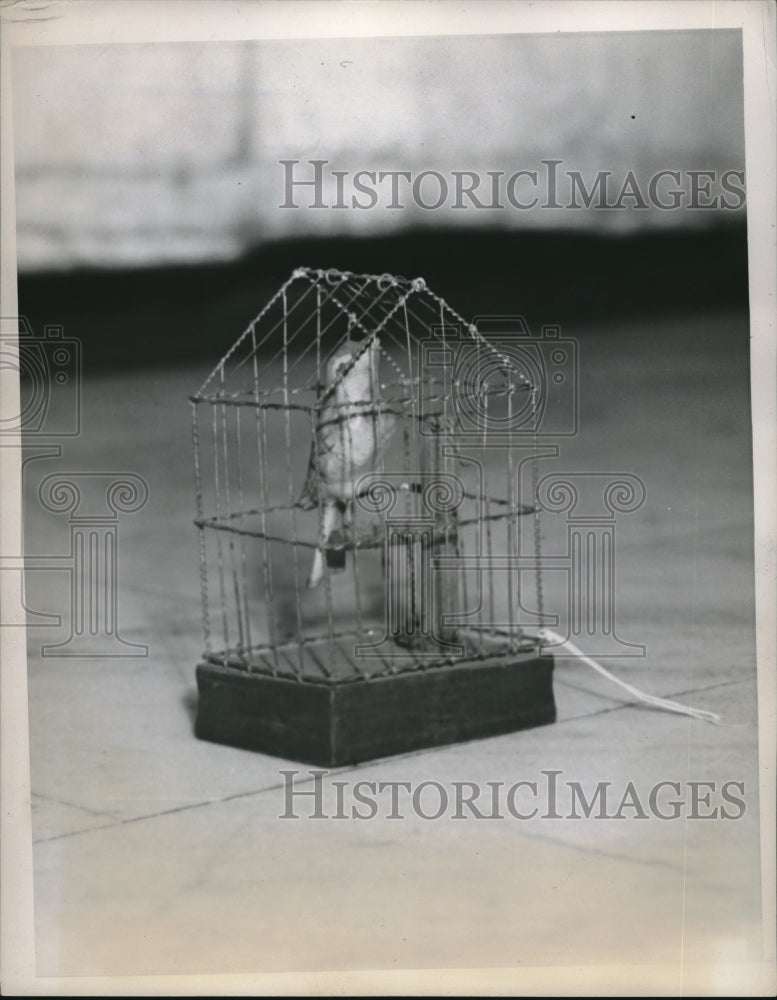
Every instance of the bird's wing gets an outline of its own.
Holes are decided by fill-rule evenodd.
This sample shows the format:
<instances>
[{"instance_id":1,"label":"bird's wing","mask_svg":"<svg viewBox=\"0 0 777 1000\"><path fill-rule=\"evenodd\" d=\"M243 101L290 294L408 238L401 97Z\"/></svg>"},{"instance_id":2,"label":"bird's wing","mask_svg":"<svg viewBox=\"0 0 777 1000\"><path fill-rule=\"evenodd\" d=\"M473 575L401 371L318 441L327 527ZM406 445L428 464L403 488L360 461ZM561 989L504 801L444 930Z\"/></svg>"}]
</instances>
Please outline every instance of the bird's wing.
<instances>
[{"instance_id":1,"label":"bird's wing","mask_svg":"<svg viewBox=\"0 0 777 1000\"><path fill-rule=\"evenodd\" d=\"M320 478L315 459L316 449L315 441L311 446L311 450L310 455L306 478L299 501L299 505L304 509L309 510L315 508L318 504L318 490Z\"/></svg>"}]
</instances>

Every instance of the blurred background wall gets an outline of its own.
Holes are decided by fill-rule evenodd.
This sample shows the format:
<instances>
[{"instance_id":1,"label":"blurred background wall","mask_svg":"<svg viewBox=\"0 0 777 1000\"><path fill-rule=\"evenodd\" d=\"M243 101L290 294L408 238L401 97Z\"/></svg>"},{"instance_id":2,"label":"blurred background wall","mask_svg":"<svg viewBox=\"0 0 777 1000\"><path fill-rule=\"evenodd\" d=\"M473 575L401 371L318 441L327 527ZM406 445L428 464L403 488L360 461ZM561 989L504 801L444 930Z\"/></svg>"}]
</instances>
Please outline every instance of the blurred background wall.
<instances>
[{"instance_id":1,"label":"blurred background wall","mask_svg":"<svg viewBox=\"0 0 777 1000\"><path fill-rule=\"evenodd\" d=\"M587 319L747 307L747 246L745 197L722 196L721 176L744 170L742 49L739 31L644 31L628 33L374 38L237 42L40 46L14 50L12 71L20 310L38 335L49 323L82 340L85 365L154 364L218 358L297 265L422 277L465 316L521 312L535 331L543 323L565 323L571 333ZM482 179L480 198L488 205L488 174L537 171L536 187L524 175L514 193L530 210L512 208L501 191L502 209L456 209L452 194L438 210L425 210L403 193L403 210L392 209L388 180L371 210L334 208L336 170L346 172L344 201L350 204L356 171L437 171L451 183L453 171L472 171ZM607 174L611 204L630 176L644 200L628 195L618 208L570 207L570 175L576 171L590 190L599 174ZM286 197L282 160L298 160L296 178L312 178L311 160L326 160L326 209L311 208L311 189L295 188L296 208L280 208ZM647 193L657 171L677 171L659 188L662 200L678 191L678 208L658 209ZM545 159L558 161L558 208L551 208ZM712 172L695 199L716 208L691 208L692 171ZM433 179L421 200L435 199Z\"/></svg>"},{"instance_id":2,"label":"blurred background wall","mask_svg":"<svg viewBox=\"0 0 777 1000\"><path fill-rule=\"evenodd\" d=\"M16 51L13 77L19 268L24 271L94 265L102 267L233 259L252 246L286 237L376 235L417 227L437 227L632 232L741 222L744 211L643 210L626 201L628 210L559 209L456 211L448 205L428 212L411 203L402 211L387 209L388 197L371 210L283 210L284 158L301 160L298 177L312 177L311 159L328 159L327 170L479 171L538 170L543 191L543 159L561 159L560 171L578 170L589 185L599 170L612 172L613 199L631 170L645 194L650 178L659 170L682 171L681 188L688 189L687 170L744 170L741 40L737 32L679 32L366 39L187 44L45 46ZM517 190L522 201L532 199L527 180Z\"/></svg>"}]
</instances>

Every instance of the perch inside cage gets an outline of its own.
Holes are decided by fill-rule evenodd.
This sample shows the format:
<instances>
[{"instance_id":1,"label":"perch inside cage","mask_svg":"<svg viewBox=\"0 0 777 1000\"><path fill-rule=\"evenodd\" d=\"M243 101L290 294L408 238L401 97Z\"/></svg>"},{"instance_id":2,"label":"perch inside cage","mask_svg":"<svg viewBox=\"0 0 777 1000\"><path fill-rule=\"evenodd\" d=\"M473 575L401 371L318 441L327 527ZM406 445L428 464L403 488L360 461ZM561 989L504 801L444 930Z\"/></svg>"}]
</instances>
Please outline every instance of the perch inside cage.
<instances>
[{"instance_id":1,"label":"perch inside cage","mask_svg":"<svg viewBox=\"0 0 777 1000\"><path fill-rule=\"evenodd\" d=\"M538 540L534 500L535 443L516 433L535 404L533 381L419 279L300 269L281 287L192 397L205 650L198 672L197 734L201 737L324 765L348 763L420 747L504 732L553 721L552 662L533 633L542 615L538 554L532 569L518 557Z\"/></svg>"}]
</instances>

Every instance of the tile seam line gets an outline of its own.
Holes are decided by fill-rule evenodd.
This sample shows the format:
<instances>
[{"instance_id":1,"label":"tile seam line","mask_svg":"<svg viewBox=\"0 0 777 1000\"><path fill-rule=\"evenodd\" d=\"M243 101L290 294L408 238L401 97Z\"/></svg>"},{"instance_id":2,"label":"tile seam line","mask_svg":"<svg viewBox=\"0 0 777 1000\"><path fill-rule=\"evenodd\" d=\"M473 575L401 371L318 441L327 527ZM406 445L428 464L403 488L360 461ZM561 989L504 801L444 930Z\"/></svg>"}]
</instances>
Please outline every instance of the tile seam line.
<instances>
[{"instance_id":1,"label":"tile seam line","mask_svg":"<svg viewBox=\"0 0 777 1000\"><path fill-rule=\"evenodd\" d=\"M283 788L282 782L256 789L234 793L228 796L195 802L148 814L118 820L114 822L33 840L33 845L37 845L74 837L185 812L225 804L242 799L256 797ZM557 721L554 725L561 725L629 709L641 707L641 702L636 701L604 708L588 714ZM334 775L350 774L374 766L377 761L367 761L360 764L346 766L339 768L317 768ZM393 762L417 758L444 749L439 747L431 747L387 758ZM750 678L725 681L700 690L708 691L720 688L746 683ZM692 692L687 691L674 694L673 697L679 697ZM307 784L313 779L302 779L298 784ZM296 761L284 763L300 766ZM300 765L309 769L312 765Z\"/></svg>"}]
</instances>

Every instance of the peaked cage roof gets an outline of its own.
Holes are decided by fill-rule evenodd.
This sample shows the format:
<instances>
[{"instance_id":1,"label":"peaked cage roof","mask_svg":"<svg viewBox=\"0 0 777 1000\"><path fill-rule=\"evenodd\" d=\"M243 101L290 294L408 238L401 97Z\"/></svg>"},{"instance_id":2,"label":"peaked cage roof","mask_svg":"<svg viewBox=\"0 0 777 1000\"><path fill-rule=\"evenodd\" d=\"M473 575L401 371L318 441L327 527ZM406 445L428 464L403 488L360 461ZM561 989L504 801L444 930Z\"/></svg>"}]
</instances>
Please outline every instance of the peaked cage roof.
<instances>
[{"instance_id":1,"label":"peaked cage roof","mask_svg":"<svg viewBox=\"0 0 777 1000\"><path fill-rule=\"evenodd\" d=\"M412 279L388 274L376 275L299 267L273 295L203 382L191 401L213 401L248 394L263 396L281 391L298 393L320 388L322 359L338 350L345 342L363 344L365 350L377 339L382 355L403 382L413 375L396 362L398 357L409 356L420 340L470 337L503 364L512 368L512 363L441 297L431 290L422 277Z\"/></svg>"}]
</instances>

